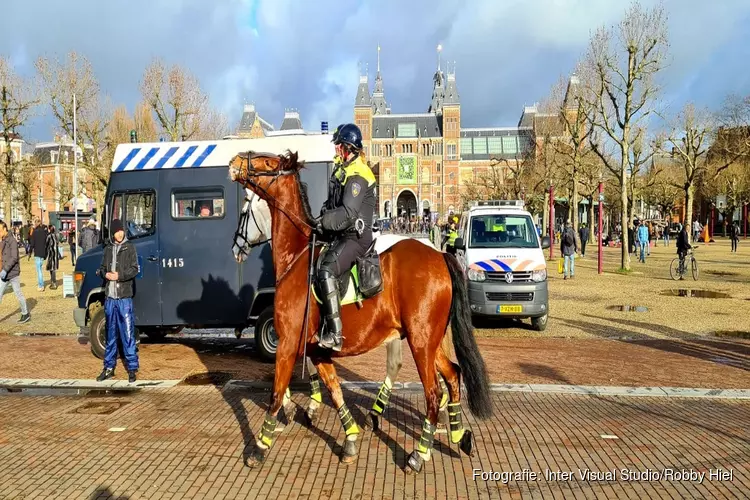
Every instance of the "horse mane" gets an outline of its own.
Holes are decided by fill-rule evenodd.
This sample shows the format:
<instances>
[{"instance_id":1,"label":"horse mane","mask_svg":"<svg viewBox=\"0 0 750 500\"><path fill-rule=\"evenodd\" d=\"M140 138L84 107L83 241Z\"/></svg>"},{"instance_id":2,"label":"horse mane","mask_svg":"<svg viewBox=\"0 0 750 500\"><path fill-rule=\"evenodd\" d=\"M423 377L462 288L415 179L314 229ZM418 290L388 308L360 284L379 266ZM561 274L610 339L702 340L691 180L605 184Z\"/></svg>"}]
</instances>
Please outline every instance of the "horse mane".
<instances>
[{"instance_id":1,"label":"horse mane","mask_svg":"<svg viewBox=\"0 0 750 500\"><path fill-rule=\"evenodd\" d=\"M301 181L300 172L305 167L304 162L298 162L298 154L287 150L286 154L280 155L284 169L287 168L294 171L294 178L300 190L303 213L307 220L306 222L311 223L314 219L310 205L307 184Z\"/></svg>"}]
</instances>

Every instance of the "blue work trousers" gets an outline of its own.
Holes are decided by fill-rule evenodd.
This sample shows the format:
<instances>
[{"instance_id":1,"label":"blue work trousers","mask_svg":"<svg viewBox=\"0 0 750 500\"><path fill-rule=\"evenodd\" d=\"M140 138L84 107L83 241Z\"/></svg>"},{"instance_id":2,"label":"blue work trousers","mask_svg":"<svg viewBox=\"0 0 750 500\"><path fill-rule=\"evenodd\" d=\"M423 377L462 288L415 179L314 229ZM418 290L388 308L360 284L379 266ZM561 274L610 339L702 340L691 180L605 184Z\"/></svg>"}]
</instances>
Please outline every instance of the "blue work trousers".
<instances>
[{"instance_id":1,"label":"blue work trousers","mask_svg":"<svg viewBox=\"0 0 750 500\"><path fill-rule=\"evenodd\" d=\"M135 336L133 302L132 298L113 299L108 297L105 301L105 310L107 333L107 341L104 360L104 368L115 368L118 351L118 337L121 342L127 371L135 371L139 369L139 364Z\"/></svg>"}]
</instances>

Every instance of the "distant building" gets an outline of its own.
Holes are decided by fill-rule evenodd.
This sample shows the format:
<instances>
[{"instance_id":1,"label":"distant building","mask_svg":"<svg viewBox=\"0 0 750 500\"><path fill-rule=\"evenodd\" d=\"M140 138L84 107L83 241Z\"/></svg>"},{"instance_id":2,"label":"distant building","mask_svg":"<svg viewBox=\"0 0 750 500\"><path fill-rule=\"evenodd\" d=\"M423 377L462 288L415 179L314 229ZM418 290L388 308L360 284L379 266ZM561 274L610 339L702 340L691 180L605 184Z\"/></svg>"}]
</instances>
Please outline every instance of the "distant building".
<instances>
[{"instance_id":1,"label":"distant building","mask_svg":"<svg viewBox=\"0 0 750 500\"><path fill-rule=\"evenodd\" d=\"M11 162L17 162L29 159L29 146L19 134L11 133L10 149L11 153ZM5 205L5 196L0 194L0 219L9 223L21 221L22 215L22 210L19 201L19 195L14 189L11 207L12 207L10 220L7 216L7 211ZM6 153L7 152L5 139L0 135L0 163L4 165L7 160ZM0 183L4 183L5 179L0 179Z\"/></svg>"},{"instance_id":2,"label":"distant building","mask_svg":"<svg viewBox=\"0 0 750 500\"><path fill-rule=\"evenodd\" d=\"M45 223L49 222L49 212L72 209L73 189L74 151L77 156L78 166L78 182L84 197L89 183L83 163L83 154L80 146L74 146L72 139L66 136L56 136L52 142L39 143L35 145L33 153L34 162L39 170L35 192L32 203L32 216L40 216ZM92 211L94 200L89 200L85 211ZM92 145L85 145L86 150L92 149ZM79 201L79 210L85 210Z\"/></svg>"},{"instance_id":3,"label":"distant building","mask_svg":"<svg viewBox=\"0 0 750 500\"><path fill-rule=\"evenodd\" d=\"M499 127L465 128L461 124L461 108L455 70L443 72L439 63L433 78L433 91L426 113L393 114L385 98L384 81L381 75L378 50L378 64L373 92L371 94L367 75L360 76L354 107L354 120L363 132L365 152L378 180L379 217L389 217L401 215L418 216L434 213L443 216L461 211L460 190L464 182L476 179L494 166L507 175L507 166L522 160L525 155L533 151L533 112L528 116L524 115L517 126Z\"/></svg>"}]
</instances>

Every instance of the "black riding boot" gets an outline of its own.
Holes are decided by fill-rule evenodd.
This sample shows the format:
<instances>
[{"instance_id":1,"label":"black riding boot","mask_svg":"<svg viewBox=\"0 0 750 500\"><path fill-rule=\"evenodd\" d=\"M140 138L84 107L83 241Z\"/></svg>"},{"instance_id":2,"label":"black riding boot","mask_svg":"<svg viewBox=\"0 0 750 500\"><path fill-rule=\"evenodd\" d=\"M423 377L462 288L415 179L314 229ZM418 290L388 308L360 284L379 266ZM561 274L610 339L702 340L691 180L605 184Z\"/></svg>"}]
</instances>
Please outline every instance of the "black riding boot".
<instances>
[{"instance_id":1,"label":"black riding boot","mask_svg":"<svg viewBox=\"0 0 750 500\"><path fill-rule=\"evenodd\" d=\"M321 348L332 349L335 351L340 351L342 347L342 330L343 326L340 317L340 308L338 284L337 279L332 275L325 273L320 282L320 287L323 294L322 301L322 306L326 321L326 327L321 333L319 344Z\"/></svg>"}]
</instances>

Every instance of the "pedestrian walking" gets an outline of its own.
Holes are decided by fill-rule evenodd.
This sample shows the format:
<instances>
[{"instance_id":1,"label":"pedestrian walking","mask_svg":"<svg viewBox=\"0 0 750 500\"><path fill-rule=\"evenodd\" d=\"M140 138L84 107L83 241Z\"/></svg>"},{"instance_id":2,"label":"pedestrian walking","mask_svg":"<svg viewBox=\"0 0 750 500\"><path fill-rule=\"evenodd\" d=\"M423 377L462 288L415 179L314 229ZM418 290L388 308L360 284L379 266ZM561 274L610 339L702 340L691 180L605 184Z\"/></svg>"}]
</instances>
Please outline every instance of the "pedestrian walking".
<instances>
[{"instance_id":1,"label":"pedestrian walking","mask_svg":"<svg viewBox=\"0 0 750 500\"><path fill-rule=\"evenodd\" d=\"M73 266L75 267L76 259L76 247L77 249L76 241L76 237L77 233L75 229L70 229L68 236L68 240L71 257L71 261Z\"/></svg>"},{"instance_id":2,"label":"pedestrian walking","mask_svg":"<svg viewBox=\"0 0 750 500\"><path fill-rule=\"evenodd\" d=\"M575 233L572 227L572 223L568 219L566 226L561 235L561 253L563 256L564 262L564 266L563 270L564 274L564 280L568 280L568 276L573 280L575 272L575 267L574 263L575 259L575 255L578 251Z\"/></svg>"},{"instance_id":3,"label":"pedestrian walking","mask_svg":"<svg viewBox=\"0 0 750 500\"><path fill-rule=\"evenodd\" d=\"M96 219L92 216L89 220L87 225L81 231L78 237L78 246L80 250L80 254L84 254L89 250L97 246L99 239L99 233L96 227Z\"/></svg>"},{"instance_id":4,"label":"pedestrian walking","mask_svg":"<svg viewBox=\"0 0 750 500\"><path fill-rule=\"evenodd\" d=\"M96 381L101 381L114 377L118 351L118 339L121 341L129 383L135 382L139 364L135 338L133 301L134 291L134 280L138 272L137 254L134 245L126 239L123 224L119 219L113 219L110 225L110 232L112 239L105 248L101 267L97 270L97 274L105 280L105 311L107 338L104 360L104 368Z\"/></svg>"},{"instance_id":5,"label":"pedestrian walking","mask_svg":"<svg viewBox=\"0 0 750 500\"><path fill-rule=\"evenodd\" d=\"M21 228L21 240L25 250L25 254L28 258L30 255L30 237L32 226L31 221L27 221L25 225Z\"/></svg>"},{"instance_id":6,"label":"pedestrian walking","mask_svg":"<svg viewBox=\"0 0 750 500\"><path fill-rule=\"evenodd\" d=\"M639 262L645 263L647 252L647 248L649 244L649 234L648 227L644 224L639 224L637 231L637 237L640 244L640 253Z\"/></svg>"},{"instance_id":7,"label":"pedestrian walking","mask_svg":"<svg viewBox=\"0 0 750 500\"><path fill-rule=\"evenodd\" d=\"M30 242L31 240L31 249L34 255L37 279L38 290L43 292L45 288L45 282L43 274L43 268L47 255L47 235L48 237L46 226L42 225L40 218L34 218L34 227L31 233Z\"/></svg>"},{"instance_id":8,"label":"pedestrian walking","mask_svg":"<svg viewBox=\"0 0 750 500\"><path fill-rule=\"evenodd\" d=\"M740 237L740 229L738 221L734 221L730 229L731 247L731 252L737 252L737 248Z\"/></svg>"},{"instance_id":9,"label":"pedestrian walking","mask_svg":"<svg viewBox=\"0 0 750 500\"><path fill-rule=\"evenodd\" d=\"M663 230L662 234L665 246L666 247L670 246L669 245L670 233L670 228L668 223L663 229Z\"/></svg>"},{"instance_id":10,"label":"pedestrian walking","mask_svg":"<svg viewBox=\"0 0 750 500\"><path fill-rule=\"evenodd\" d=\"M699 219L695 219L693 223L693 241L696 242L700 240L700 235L702 230L702 226L698 220Z\"/></svg>"},{"instance_id":11,"label":"pedestrian walking","mask_svg":"<svg viewBox=\"0 0 750 500\"><path fill-rule=\"evenodd\" d=\"M59 268L60 251L59 244L55 227L52 225L48 225L48 233L46 247L46 268L50 273L51 280L50 289L54 290L57 289L56 273Z\"/></svg>"},{"instance_id":12,"label":"pedestrian walking","mask_svg":"<svg viewBox=\"0 0 750 500\"><path fill-rule=\"evenodd\" d=\"M585 257L586 246L589 236L589 232L586 224L582 224L579 230L579 234L581 245L581 257Z\"/></svg>"},{"instance_id":13,"label":"pedestrian walking","mask_svg":"<svg viewBox=\"0 0 750 500\"><path fill-rule=\"evenodd\" d=\"M21 290L19 248L17 242L13 239L9 233L7 225L4 221L0 221L0 244L2 248L0 255L2 259L2 269L0 272L0 302L1 302L5 292L6 287L10 284L19 303L21 312L21 318L17 321L24 324L30 320L30 316L25 298Z\"/></svg>"}]
</instances>

